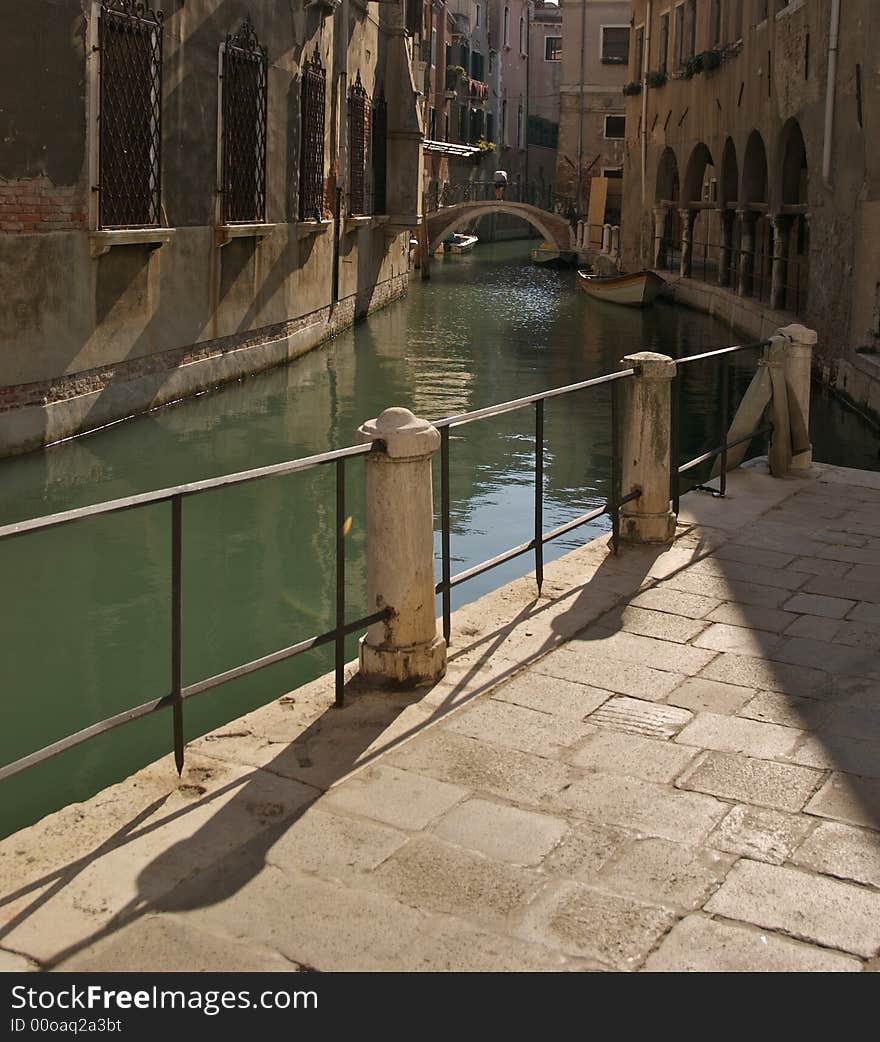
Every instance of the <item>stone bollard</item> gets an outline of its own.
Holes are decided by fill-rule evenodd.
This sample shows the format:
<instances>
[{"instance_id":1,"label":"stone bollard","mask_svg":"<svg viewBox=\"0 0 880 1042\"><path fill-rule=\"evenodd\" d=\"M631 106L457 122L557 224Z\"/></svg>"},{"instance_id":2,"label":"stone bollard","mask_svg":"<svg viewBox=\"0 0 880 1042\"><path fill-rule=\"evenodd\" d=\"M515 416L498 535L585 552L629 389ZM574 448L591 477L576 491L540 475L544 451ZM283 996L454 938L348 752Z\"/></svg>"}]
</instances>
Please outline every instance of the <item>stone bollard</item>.
<instances>
[{"instance_id":1,"label":"stone bollard","mask_svg":"<svg viewBox=\"0 0 880 1042\"><path fill-rule=\"evenodd\" d=\"M372 625L360 642L359 657L360 673L368 682L384 685L413 686L437 682L446 671L446 641L436 633L431 457L440 445L440 433L429 423L404 408L390 408L358 428L357 443L383 441L385 450L366 456L367 583L369 612L388 606L394 612L388 620Z\"/></svg>"},{"instance_id":2,"label":"stone bollard","mask_svg":"<svg viewBox=\"0 0 880 1042\"><path fill-rule=\"evenodd\" d=\"M788 342L785 347L785 372L786 380L799 406L808 434L810 429L810 397L813 348L817 342L817 332L799 324L792 324L778 330L778 335L785 337ZM794 471L808 471L812 464L812 447L793 456L789 468Z\"/></svg>"},{"instance_id":3,"label":"stone bollard","mask_svg":"<svg viewBox=\"0 0 880 1042\"><path fill-rule=\"evenodd\" d=\"M601 252L608 254L611 248L611 225L606 223L602 227L602 239Z\"/></svg>"},{"instance_id":4,"label":"stone bollard","mask_svg":"<svg viewBox=\"0 0 880 1042\"><path fill-rule=\"evenodd\" d=\"M637 487L641 489L641 497L622 506L620 512L620 536L623 541L638 543L671 543L675 538L676 518L671 509L671 382L677 372L673 358L653 352L640 352L624 357L620 363L623 368L640 368L640 375L622 382L621 443L621 491L624 496Z\"/></svg>"}]
</instances>

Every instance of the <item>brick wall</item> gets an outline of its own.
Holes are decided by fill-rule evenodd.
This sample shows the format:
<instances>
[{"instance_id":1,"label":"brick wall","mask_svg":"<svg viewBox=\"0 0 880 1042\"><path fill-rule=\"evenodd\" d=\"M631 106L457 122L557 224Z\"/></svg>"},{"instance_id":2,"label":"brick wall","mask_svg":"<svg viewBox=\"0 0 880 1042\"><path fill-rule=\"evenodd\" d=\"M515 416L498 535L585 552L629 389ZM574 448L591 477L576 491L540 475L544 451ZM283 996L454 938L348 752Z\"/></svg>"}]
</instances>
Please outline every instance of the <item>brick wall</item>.
<instances>
[{"instance_id":1,"label":"brick wall","mask_svg":"<svg viewBox=\"0 0 880 1042\"><path fill-rule=\"evenodd\" d=\"M87 207L83 185L55 187L46 176L31 179L0 180L0 233L33 233L85 229L87 225Z\"/></svg>"}]
</instances>

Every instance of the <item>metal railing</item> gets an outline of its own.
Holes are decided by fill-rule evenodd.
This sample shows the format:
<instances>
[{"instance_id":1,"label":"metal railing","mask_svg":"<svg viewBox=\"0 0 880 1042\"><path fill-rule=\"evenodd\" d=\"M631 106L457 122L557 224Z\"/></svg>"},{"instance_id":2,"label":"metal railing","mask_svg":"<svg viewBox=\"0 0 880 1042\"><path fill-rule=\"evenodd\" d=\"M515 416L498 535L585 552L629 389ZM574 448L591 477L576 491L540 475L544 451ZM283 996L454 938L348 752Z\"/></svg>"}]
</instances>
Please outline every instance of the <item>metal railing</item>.
<instances>
[{"instance_id":1,"label":"metal railing","mask_svg":"<svg viewBox=\"0 0 880 1042\"><path fill-rule=\"evenodd\" d=\"M769 339L757 342L724 348L683 357L676 360L677 370L672 385L670 433L671 437L670 496L674 515L679 513L681 486L681 477L714 457L719 457L719 488L715 489L705 484L694 485L693 490L705 491L722 498L726 496L728 453L730 449L745 443L772 430L772 424L761 426L744 436L729 442L730 410L730 375L729 360L732 355L752 350L766 349L770 343ZM720 440L718 445L679 465L681 450L680 418L681 412L681 366L704 361L720 361L721 367L719 420Z\"/></svg>"},{"instance_id":2,"label":"metal railing","mask_svg":"<svg viewBox=\"0 0 880 1042\"><path fill-rule=\"evenodd\" d=\"M345 621L345 525L346 519L345 464L349 458L365 456L382 447L382 442L345 448L292 461L127 497L2 526L0 530L0 541L93 518L162 503L170 503L172 524L171 547L171 692L107 718L0 768L0 781L8 778L117 727L170 707L173 719L173 747L178 772L183 767L183 703L190 698L328 643L335 642L335 692L337 706L343 703L345 652L345 637L390 616L389 608L350 622ZM187 685L182 684L183 627L182 617L183 500L204 492L305 471L327 465L334 465L336 472L335 548L336 570L335 627L236 667Z\"/></svg>"},{"instance_id":3,"label":"metal railing","mask_svg":"<svg viewBox=\"0 0 880 1042\"><path fill-rule=\"evenodd\" d=\"M491 201L496 199L497 184L490 180L470 180L458 182L444 182L432 180L426 184L423 199L423 209L426 214L442 208L467 202ZM574 201L571 197L557 195L553 186L537 182L510 180L504 187L502 198L506 201L532 205L540 209L571 219L577 219Z\"/></svg>"},{"instance_id":4,"label":"metal railing","mask_svg":"<svg viewBox=\"0 0 880 1042\"><path fill-rule=\"evenodd\" d=\"M620 427L619 382L639 374L638 368L631 368L441 420L435 423L441 434L441 557L442 577L434 591L442 597L443 633L448 645L451 640L451 592L454 588L507 562L532 551L535 556L535 571L539 597L543 583L543 548L545 544L593 521L604 515L610 516L612 523L612 549L617 552L619 540L619 510L621 506L639 497L641 493L637 488L622 496L620 485ZM535 405L535 458L534 533L532 539L451 576L450 469L450 429L526 408ZM544 418L544 404L548 399L603 385L611 385L611 431L612 439L610 484L612 493L603 505L547 532L543 530Z\"/></svg>"}]
</instances>

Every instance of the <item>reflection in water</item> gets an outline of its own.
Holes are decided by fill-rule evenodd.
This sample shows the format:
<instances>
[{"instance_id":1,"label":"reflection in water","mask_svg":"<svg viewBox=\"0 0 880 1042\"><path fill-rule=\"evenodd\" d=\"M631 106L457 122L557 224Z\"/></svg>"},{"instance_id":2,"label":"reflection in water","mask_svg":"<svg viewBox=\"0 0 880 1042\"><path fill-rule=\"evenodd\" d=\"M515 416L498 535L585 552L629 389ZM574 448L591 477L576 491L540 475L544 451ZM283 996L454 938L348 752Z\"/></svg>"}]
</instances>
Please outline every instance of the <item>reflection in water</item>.
<instances>
[{"instance_id":1,"label":"reflection in water","mask_svg":"<svg viewBox=\"0 0 880 1042\"><path fill-rule=\"evenodd\" d=\"M0 519L8 521L281 461L352 443L356 426L389 405L405 405L426 418L440 418L611 371L632 350L651 349L678 355L732 343L730 331L706 316L661 305L643 313L615 308L577 292L573 274L536 269L527 263L529 242L491 246L435 264L430 284L413 281L409 297L293 364L39 453L1 463ZM0 762L7 762L107 715L164 694L170 687L170 508L157 506L0 543L0 567L5 578L1 639L5 681L0 720ZM189 683L328 628L333 624L333 472L324 469L201 495L184 503L184 683ZM534 477L534 412L526 410L453 430L451 439L452 547L456 572L531 537ZM171 718L161 714L118 730L1 786L0 833L94 791L169 750ZM603 388L548 401L545 422L545 527L552 528L604 501L608 485L610 444L608 390ZM188 702L184 713L190 738L277 696L329 669L331 650L323 649ZM718 369L705 363L685 371L684 450L693 456L717 441ZM363 466L354 461L347 466L351 529L347 537L350 617L364 612ZM459 604L530 570L531 560L523 557L456 590ZM606 528L600 523L547 546L548 561ZM754 359L744 359L732 382L738 394L748 381Z\"/></svg>"}]
</instances>

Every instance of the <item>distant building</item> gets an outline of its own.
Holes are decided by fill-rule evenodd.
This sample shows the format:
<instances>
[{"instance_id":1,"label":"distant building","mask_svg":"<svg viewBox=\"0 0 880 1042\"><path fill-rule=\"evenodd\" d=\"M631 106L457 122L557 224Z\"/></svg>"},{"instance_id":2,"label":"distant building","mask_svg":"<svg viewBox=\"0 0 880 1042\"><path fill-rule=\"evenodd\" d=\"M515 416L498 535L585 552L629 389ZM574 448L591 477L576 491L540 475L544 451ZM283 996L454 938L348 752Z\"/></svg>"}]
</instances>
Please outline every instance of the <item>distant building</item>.
<instances>
[{"instance_id":1,"label":"distant building","mask_svg":"<svg viewBox=\"0 0 880 1042\"><path fill-rule=\"evenodd\" d=\"M561 53L560 117L556 182L557 197L568 198L572 211L585 218L591 213L590 201L594 178L606 178L601 184L602 198L598 207L594 198L592 212L599 221L618 223L626 134L626 100L622 92L629 77L632 4L629 0L560 0L562 16ZM559 44L548 41L546 55L559 52Z\"/></svg>"},{"instance_id":2,"label":"distant building","mask_svg":"<svg viewBox=\"0 0 880 1042\"><path fill-rule=\"evenodd\" d=\"M634 2L629 78L642 88L627 100L628 143L622 225L623 261L628 267L654 265L707 285L713 310L760 328L776 324L780 312L794 314L820 334L817 356L825 374L860 405L880 415L880 168L880 114L876 48L880 33L880 5L874 0L705 0Z\"/></svg>"},{"instance_id":3,"label":"distant building","mask_svg":"<svg viewBox=\"0 0 880 1042\"><path fill-rule=\"evenodd\" d=\"M324 0L294 0L286 3L164 0L30 0L0 47L0 263L4 298L0 313L0 455L35 448L295 357L407 289L409 233L421 213L421 119L413 78L422 47L422 6Z\"/></svg>"},{"instance_id":4,"label":"distant building","mask_svg":"<svg viewBox=\"0 0 880 1042\"><path fill-rule=\"evenodd\" d=\"M557 3L546 3L539 0L534 5L530 20L529 43L529 72L527 138L529 179L542 188L546 185L555 187L560 114L560 94L562 66L562 12Z\"/></svg>"}]
</instances>

